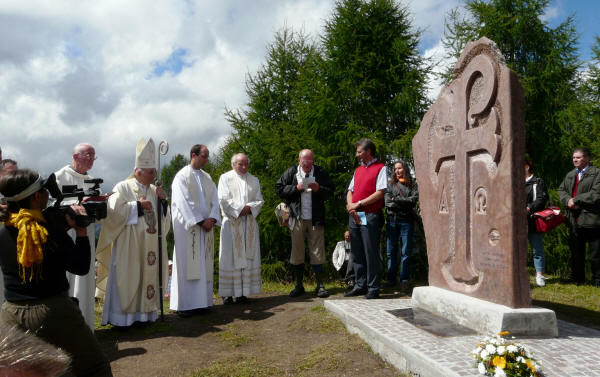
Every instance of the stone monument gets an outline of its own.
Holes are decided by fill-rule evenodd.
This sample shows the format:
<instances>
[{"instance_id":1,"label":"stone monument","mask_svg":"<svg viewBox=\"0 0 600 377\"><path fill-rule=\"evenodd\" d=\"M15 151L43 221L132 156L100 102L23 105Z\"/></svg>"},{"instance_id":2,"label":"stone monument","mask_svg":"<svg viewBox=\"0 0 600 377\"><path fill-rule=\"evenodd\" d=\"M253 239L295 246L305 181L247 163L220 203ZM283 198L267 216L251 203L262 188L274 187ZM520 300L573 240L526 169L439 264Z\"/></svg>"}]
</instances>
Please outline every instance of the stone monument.
<instances>
[{"instance_id":1,"label":"stone monument","mask_svg":"<svg viewBox=\"0 0 600 377\"><path fill-rule=\"evenodd\" d=\"M531 307L527 266L527 231L524 163L525 141L523 90L516 75L507 68L503 56L494 42L486 38L467 44L456 64L453 81L444 88L425 116L413 141L416 177L419 184L420 204L427 244L429 267L429 285L426 299L424 291L417 288L413 294L414 303L481 331L505 330L506 314L500 314L499 323L490 325L490 318L500 313L513 313L508 317L517 318L526 329L511 329L523 333L531 332L529 321L538 321L537 314L518 317L524 313L537 313L539 309L514 310ZM552 311L541 310L548 319L554 318L554 330L543 334L556 336L556 319Z\"/></svg>"}]
</instances>

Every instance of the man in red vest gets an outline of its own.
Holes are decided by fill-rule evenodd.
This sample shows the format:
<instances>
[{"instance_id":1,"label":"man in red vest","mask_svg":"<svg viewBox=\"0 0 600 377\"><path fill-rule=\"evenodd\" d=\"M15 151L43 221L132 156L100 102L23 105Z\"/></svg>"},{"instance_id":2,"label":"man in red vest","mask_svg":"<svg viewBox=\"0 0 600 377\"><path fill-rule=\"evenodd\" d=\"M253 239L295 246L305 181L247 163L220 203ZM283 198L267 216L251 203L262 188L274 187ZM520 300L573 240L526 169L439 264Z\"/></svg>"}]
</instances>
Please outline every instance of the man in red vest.
<instances>
[{"instance_id":1,"label":"man in red vest","mask_svg":"<svg viewBox=\"0 0 600 377\"><path fill-rule=\"evenodd\" d=\"M366 299L374 299L379 297L381 265L379 254L380 231L384 221L382 211L384 204L384 197L387 186L387 172L384 164L377 160L375 144L369 139L364 138L355 143L356 151L356 156L362 164L355 170L354 176L348 187L347 198L347 210L350 216L349 222L351 237L351 248L354 259L355 285L353 289L345 293L345 297L364 295Z\"/></svg>"},{"instance_id":2,"label":"man in red vest","mask_svg":"<svg viewBox=\"0 0 600 377\"><path fill-rule=\"evenodd\" d=\"M590 165L590 151L585 148L574 149L572 160L576 169L568 173L558 189L561 203L567 207L567 216L570 233L569 244L571 251L571 258L572 280L577 283L585 283L585 259L586 243L589 244L592 275L595 287L600 287L600 169Z\"/></svg>"}]
</instances>

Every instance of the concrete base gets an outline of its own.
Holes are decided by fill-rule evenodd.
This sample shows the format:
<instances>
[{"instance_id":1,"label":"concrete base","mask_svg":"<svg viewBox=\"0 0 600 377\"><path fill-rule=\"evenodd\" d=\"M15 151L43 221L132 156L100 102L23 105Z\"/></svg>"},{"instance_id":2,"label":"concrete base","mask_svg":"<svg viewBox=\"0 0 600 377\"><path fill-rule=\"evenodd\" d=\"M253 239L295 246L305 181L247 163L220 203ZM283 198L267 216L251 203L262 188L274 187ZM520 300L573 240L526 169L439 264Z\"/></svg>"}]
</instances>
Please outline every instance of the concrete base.
<instances>
[{"instance_id":1,"label":"concrete base","mask_svg":"<svg viewBox=\"0 0 600 377\"><path fill-rule=\"evenodd\" d=\"M483 334L495 334L508 330L512 336L558 337L557 319L554 311L542 308L525 308L515 309L437 287L414 287L412 298L413 307L425 310L459 324L477 331Z\"/></svg>"},{"instance_id":2,"label":"concrete base","mask_svg":"<svg viewBox=\"0 0 600 377\"><path fill-rule=\"evenodd\" d=\"M369 344L373 351L400 370L416 377L480 377L473 356L469 354L483 338L483 334L442 337L434 335L410 323L391 314L390 311L412 308L411 299L392 299L366 300L352 299L325 300L324 305L327 310L341 320L350 332L356 333ZM543 365L542 371L545 377L599 377L600 373L597 351L600 347L600 331L558 320L559 338L519 337L514 341L524 344Z\"/></svg>"}]
</instances>

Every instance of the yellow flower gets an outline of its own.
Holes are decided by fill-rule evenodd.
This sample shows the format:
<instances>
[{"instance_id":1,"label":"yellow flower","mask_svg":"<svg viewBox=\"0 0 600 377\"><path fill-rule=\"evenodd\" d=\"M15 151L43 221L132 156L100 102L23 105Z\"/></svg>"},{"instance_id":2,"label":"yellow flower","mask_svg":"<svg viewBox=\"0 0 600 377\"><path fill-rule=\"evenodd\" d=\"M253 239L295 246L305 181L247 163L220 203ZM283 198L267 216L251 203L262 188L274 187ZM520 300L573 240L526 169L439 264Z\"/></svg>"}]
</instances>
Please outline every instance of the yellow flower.
<instances>
[{"instance_id":1,"label":"yellow flower","mask_svg":"<svg viewBox=\"0 0 600 377\"><path fill-rule=\"evenodd\" d=\"M495 367L499 367L503 370L506 366L506 361L504 357L496 356L493 360L492 362Z\"/></svg>"},{"instance_id":2,"label":"yellow flower","mask_svg":"<svg viewBox=\"0 0 600 377\"><path fill-rule=\"evenodd\" d=\"M503 336L507 335L511 332L508 331L504 331L499 333L496 335Z\"/></svg>"},{"instance_id":3,"label":"yellow flower","mask_svg":"<svg viewBox=\"0 0 600 377\"><path fill-rule=\"evenodd\" d=\"M533 373L536 373L536 369L535 368L532 364L530 359L527 359L526 362L527 366L531 369Z\"/></svg>"}]
</instances>

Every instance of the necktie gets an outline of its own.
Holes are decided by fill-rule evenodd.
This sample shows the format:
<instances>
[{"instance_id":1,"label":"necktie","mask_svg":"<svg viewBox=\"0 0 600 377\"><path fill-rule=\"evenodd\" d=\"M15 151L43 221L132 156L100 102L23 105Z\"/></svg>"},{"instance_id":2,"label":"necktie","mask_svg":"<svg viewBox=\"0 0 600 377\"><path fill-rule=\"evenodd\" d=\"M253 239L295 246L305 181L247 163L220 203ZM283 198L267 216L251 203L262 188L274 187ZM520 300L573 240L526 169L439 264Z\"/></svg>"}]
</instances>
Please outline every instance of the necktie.
<instances>
[{"instance_id":1,"label":"necktie","mask_svg":"<svg viewBox=\"0 0 600 377\"><path fill-rule=\"evenodd\" d=\"M572 197L576 197L577 193L578 185L580 180L579 179L579 172L576 173L576 178L575 183L573 188Z\"/></svg>"}]
</instances>

